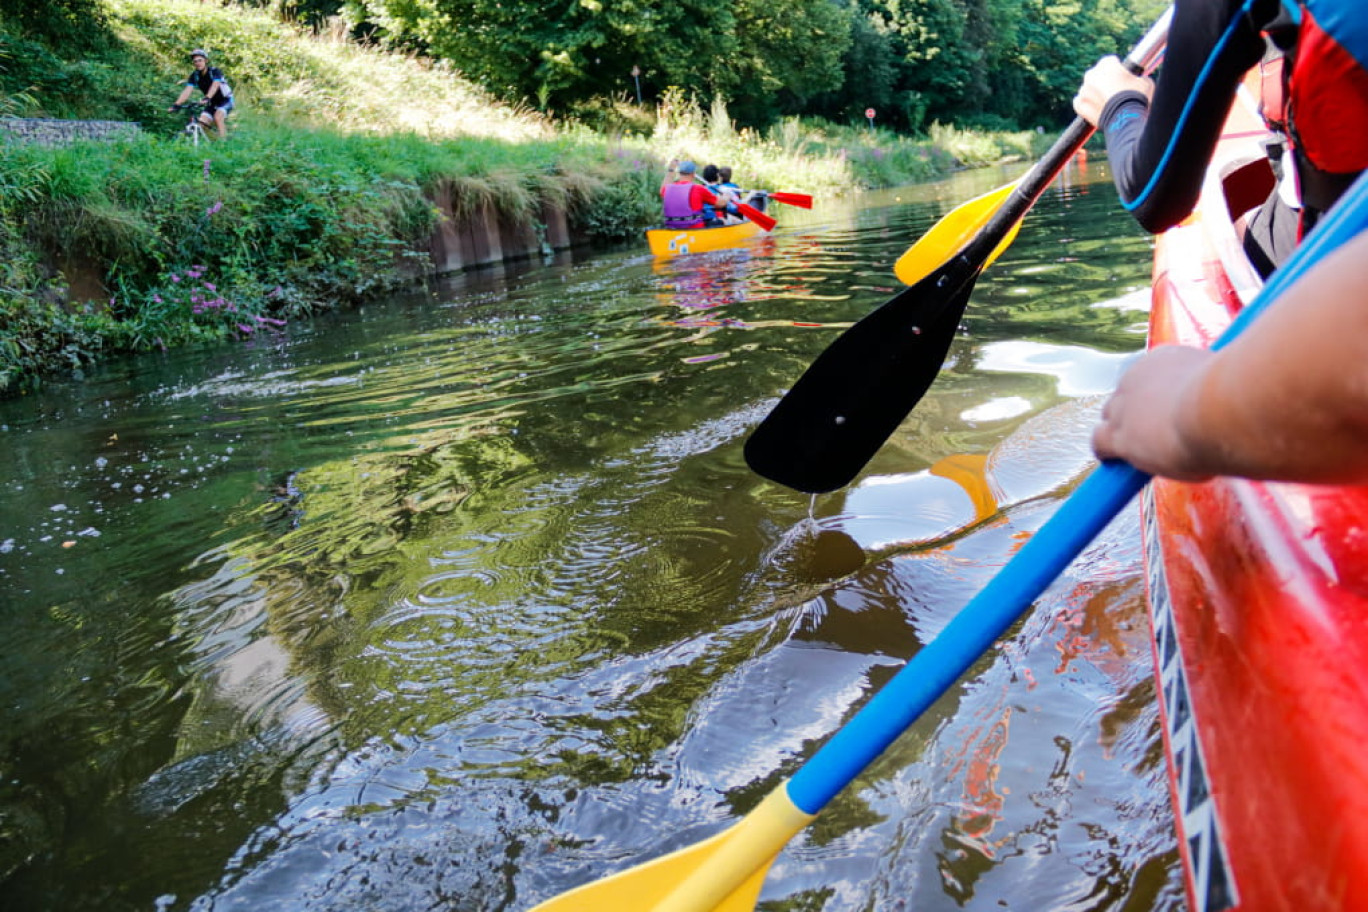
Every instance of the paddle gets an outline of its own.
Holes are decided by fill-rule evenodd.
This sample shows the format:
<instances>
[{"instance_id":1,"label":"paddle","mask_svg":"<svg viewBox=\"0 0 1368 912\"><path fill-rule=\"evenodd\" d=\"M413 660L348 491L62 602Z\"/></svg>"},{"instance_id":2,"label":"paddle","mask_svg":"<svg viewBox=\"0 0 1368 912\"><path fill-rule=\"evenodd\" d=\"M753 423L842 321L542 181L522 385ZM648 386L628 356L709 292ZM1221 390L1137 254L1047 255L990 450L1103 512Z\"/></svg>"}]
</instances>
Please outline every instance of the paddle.
<instances>
[{"instance_id":1,"label":"paddle","mask_svg":"<svg viewBox=\"0 0 1368 912\"><path fill-rule=\"evenodd\" d=\"M813 208L813 199L811 195L776 191L764 191L769 198L778 202L807 209Z\"/></svg>"},{"instance_id":2,"label":"paddle","mask_svg":"<svg viewBox=\"0 0 1368 912\"><path fill-rule=\"evenodd\" d=\"M766 231L771 231L776 226L777 222L774 218L748 204L736 202L735 205L740 213ZM707 188L703 187L705 201L711 205L717 206L719 202L716 196L711 193Z\"/></svg>"},{"instance_id":3,"label":"paddle","mask_svg":"<svg viewBox=\"0 0 1368 912\"><path fill-rule=\"evenodd\" d=\"M536 905L534 912L752 912L768 868L788 840L813 820L822 808L958 680L1144 486L1150 477L1123 462L1109 461L1099 465L995 577L856 714L786 782L779 785L741 821L712 838ZM1319 259L1368 227L1368 177L1362 176L1250 305L1239 314L1212 348L1225 347Z\"/></svg>"},{"instance_id":4,"label":"paddle","mask_svg":"<svg viewBox=\"0 0 1368 912\"><path fill-rule=\"evenodd\" d=\"M800 491L820 494L849 484L932 385L953 341L977 277L1013 237L1022 218L1094 130L1086 120L1078 117L1036 165L1016 182L977 199L942 219L910 252L934 250L939 262L912 285L849 328L824 350L749 437L745 447L745 459L755 473ZM1138 73L1153 67L1161 55L1172 10L1163 15L1131 53L1125 64Z\"/></svg>"}]
</instances>

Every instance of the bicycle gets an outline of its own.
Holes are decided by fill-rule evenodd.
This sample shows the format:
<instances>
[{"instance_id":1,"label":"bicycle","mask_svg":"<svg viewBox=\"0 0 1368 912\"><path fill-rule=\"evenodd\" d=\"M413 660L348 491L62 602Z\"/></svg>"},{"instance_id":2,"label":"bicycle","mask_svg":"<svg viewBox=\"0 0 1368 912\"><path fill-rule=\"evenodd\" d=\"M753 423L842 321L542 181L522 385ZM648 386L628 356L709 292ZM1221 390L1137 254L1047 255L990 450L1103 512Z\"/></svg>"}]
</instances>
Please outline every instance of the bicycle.
<instances>
[{"instance_id":1,"label":"bicycle","mask_svg":"<svg viewBox=\"0 0 1368 912\"><path fill-rule=\"evenodd\" d=\"M206 108L205 102L201 100L172 106L174 110L187 109L191 110L188 122L182 129L182 135L195 146L199 145L202 140L208 143L209 139L206 128L200 119L200 115Z\"/></svg>"}]
</instances>

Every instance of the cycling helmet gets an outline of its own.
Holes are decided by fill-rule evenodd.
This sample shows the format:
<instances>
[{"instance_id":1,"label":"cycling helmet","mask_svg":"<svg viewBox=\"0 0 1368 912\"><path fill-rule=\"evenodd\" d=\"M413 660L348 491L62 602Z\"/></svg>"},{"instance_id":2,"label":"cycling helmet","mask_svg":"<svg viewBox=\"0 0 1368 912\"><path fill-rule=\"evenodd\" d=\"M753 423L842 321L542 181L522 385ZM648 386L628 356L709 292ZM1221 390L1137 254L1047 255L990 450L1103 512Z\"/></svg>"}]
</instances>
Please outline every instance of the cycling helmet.
<instances>
[{"instance_id":1,"label":"cycling helmet","mask_svg":"<svg viewBox=\"0 0 1368 912\"><path fill-rule=\"evenodd\" d=\"M190 52L189 57L192 59L196 57L202 57L207 60L209 59L209 55L207 51L203 49L196 48Z\"/></svg>"}]
</instances>

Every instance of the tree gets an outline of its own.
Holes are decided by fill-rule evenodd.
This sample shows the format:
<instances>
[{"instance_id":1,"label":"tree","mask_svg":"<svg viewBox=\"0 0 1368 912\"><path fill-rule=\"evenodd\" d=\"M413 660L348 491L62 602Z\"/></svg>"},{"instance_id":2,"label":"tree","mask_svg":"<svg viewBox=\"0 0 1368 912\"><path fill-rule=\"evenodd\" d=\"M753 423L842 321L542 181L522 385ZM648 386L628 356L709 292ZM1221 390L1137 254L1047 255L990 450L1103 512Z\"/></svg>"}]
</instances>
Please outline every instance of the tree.
<instances>
[{"instance_id":1,"label":"tree","mask_svg":"<svg viewBox=\"0 0 1368 912\"><path fill-rule=\"evenodd\" d=\"M39 40L53 47L63 47L74 50L87 50L105 46L109 43L111 36L105 11L99 0L0 0L0 25L22 36Z\"/></svg>"},{"instance_id":2,"label":"tree","mask_svg":"<svg viewBox=\"0 0 1368 912\"><path fill-rule=\"evenodd\" d=\"M554 0L550 4L531 0L363 0L368 17L396 38L418 39L433 54L445 58L501 96L514 100L535 99L543 110L621 91L633 66L640 67L644 84L661 90L672 85L697 91L706 101L717 95L741 100L740 109L761 113L778 105L801 106L811 95L840 86L840 59L850 41L848 20L834 0L744 0L731 4L706 4L699 0Z\"/></svg>"},{"instance_id":3,"label":"tree","mask_svg":"<svg viewBox=\"0 0 1368 912\"><path fill-rule=\"evenodd\" d=\"M887 29L881 27L882 21L856 4L847 8L850 32L850 44L841 62L843 78L838 88L819 95L810 101L809 108L814 112L835 120L857 121L865 109L872 107L887 114L900 107L898 81L900 77L899 58Z\"/></svg>"},{"instance_id":4,"label":"tree","mask_svg":"<svg viewBox=\"0 0 1368 912\"><path fill-rule=\"evenodd\" d=\"M830 0L742 0L735 4L737 52L730 61L719 59L712 88L731 97L731 111L746 123L763 124L776 119L777 115L803 113L812 99L841 89L846 75L841 63L852 42L852 22L848 11Z\"/></svg>"},{"instance_id":5,"label":"tree","mask_svg":"<svg viewBox=\"0 0 1368 912\"><path fill-rule=\"evenodd\" d=\"M883 122L913 131L931 120L996 125L1053 123L1068 117L1068 104L1086 68L1099 56L1129 47L1165 0L736 0L729 4L705 4L700 0L377 0L345 0L391 39L444 58L506 100L533 101L543 110L566 110L579 102L623 93L636 66L648 97L673 86L696 95L703 104L722 97L739 123L760 126L784 114L826 113L848 119L871 105L884 112ZM332 0L296 0L322 5Z\"/></svg>"}]
</instances>

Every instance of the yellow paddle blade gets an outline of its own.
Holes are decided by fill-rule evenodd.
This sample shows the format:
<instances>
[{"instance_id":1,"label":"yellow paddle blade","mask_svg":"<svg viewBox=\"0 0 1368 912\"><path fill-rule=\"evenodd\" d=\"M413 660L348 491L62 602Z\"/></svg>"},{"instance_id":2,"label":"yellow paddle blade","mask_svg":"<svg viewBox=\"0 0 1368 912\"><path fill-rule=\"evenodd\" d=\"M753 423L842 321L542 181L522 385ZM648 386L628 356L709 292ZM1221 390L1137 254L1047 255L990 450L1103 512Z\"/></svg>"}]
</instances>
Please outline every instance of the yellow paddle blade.
<instances>
[{"instance_id":1,"label":"yellow paddle blade","mask_svg":"<svg viewBox=\"0 0 1368 912\"><path fill-rule=\"evenodd\" d=\"M1017 186L1017 181L961 204L944 216L898 259L894 271L899 280L909 286L921 280L947 261L970 241L987 223ZM1013 242L1020 228L1019 220L994 250L983 265L985 269Z\"/></svg>"},{"instance_id":2,"label":"yellow paddle blade","mask_svg":"<svg viewBox=\"0 0 1368 912\"><path fill-rule=\"evenodd\" d=\"M770 793L760 805L738 823L718 835L655 860L561 894L536 906L531 912L753 912L769 866L786 843L816 817L795 807L783 784Z\"/></svg>"}]
</instances>

